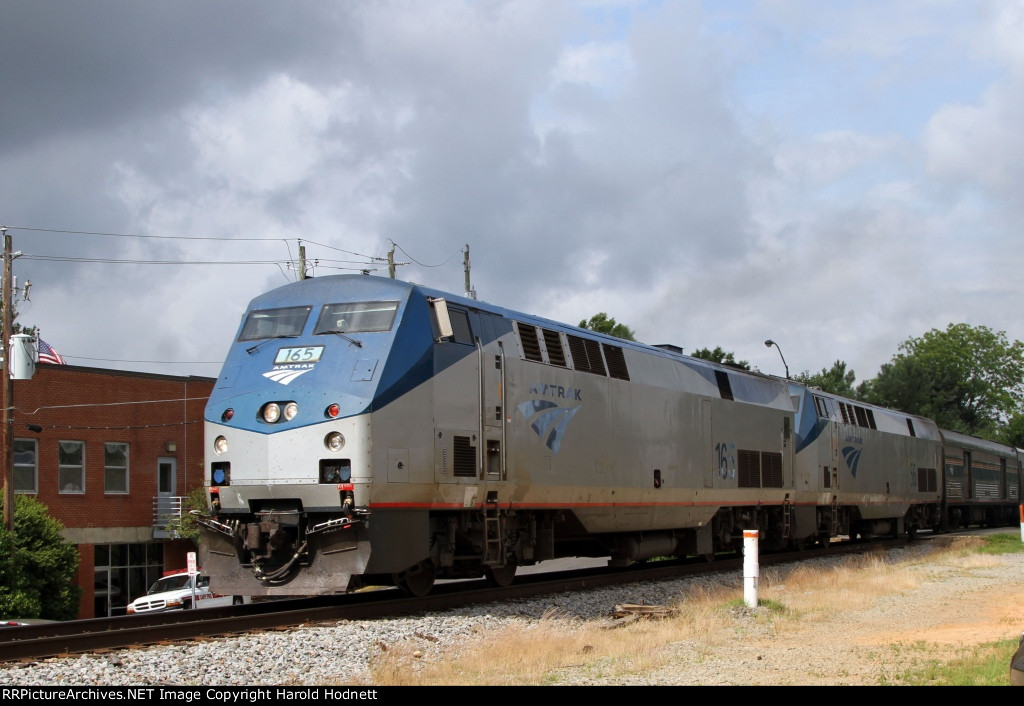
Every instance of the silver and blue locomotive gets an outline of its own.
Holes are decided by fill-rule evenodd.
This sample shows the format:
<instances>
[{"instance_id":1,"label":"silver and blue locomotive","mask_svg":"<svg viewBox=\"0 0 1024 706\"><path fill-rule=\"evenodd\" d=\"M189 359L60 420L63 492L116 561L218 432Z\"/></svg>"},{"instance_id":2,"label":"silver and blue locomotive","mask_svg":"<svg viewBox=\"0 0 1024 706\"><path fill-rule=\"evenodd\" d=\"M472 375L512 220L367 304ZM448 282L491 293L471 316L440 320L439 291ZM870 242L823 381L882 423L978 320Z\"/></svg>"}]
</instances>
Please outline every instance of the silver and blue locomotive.
<instances>
[{"instance_id":1,"label":"silver and blue locomotive","mask_svg":"<svg viewBox=\"0 0 1024 706\"><path fill-rule=\"evenodd\" d=\"M511 582L518 567L560 557L606 557L617 565L665 555L711 555L742 546L742 529L759 529L768 548L828 541L833 536L887 534L941 526L946 520L942 434L931 421L846 400L785 380L685 356L676 348L630 342L405 282L360 274L299 280L252 300L207 405L205 455L210 514L200 520L202 563L220 594L309 595L346 592L368 585L394 584L415 595L424 595L438 578L487 578L499 586ZM1005 506L1014 507L1020 481L1015 450L1001 482Z\"/></svg>"}]
</instances>

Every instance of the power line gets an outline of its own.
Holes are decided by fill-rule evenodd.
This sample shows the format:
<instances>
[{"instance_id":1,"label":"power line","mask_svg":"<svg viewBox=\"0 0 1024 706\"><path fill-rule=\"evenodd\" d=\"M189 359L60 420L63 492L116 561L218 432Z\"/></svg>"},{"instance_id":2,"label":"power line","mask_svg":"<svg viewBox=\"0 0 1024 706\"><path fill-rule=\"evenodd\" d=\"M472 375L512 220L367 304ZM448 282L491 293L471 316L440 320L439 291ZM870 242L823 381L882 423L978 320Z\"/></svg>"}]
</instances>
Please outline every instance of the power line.
<instances>
[{"instance_id":1,"label":"power line","mask_svg":"<svg viewBox=\"0 0 1024 706\"><path fill-rule=\"evenodd\" d=\"M145 363L168 364L223 364L224 360L218 361L172 361L150 360L134 360L120 359L98 358L62 354L62 357L66 359L126 363Z\"/></svg>"},{"instance_id":2,"label":"power line","mask_svg":"<svg viewBox=\"0 0 1024 706\"><path fill-rule=\"evenodd\" d=\"M428 265L417 260L413 257L398 244L393 241L392 242L398 250L399 250L414 263L422 267L429 268L434 268L441 267L451 262L452 259L458 254L462 253L461 249L447 259L443 262L436 265Z\"/></svg>"},{"instance_id":3,"label":"power line","mask_svg":"<svg viewBox=\"0 0 1024 706\"><path fill-rule=\"evenodd\" d=\"M233 241L263 241L270 242L279 241L298 240L298 238L285 238L275 237L261 238L217 236L191 236L169 235L158 235L131 233L117 233L52 229L15 226L5 226L13 230L63 234L134 238L161 239L194 240Z\"/></svg>"},{"instance_id":4,"label":"power line","mask_svg":"<svg viewBox=\"0 0 1024 706\"><path fill-rule=\"evenodd\" d=\"M206 401L209 397L184 397L182 398L175 398L152 400L124 401L104 403L82 403L63 405L49 405L37 407L33 411L29 411L15 407L14 409L23 414L29 416L37 414L42 411L46 410L65 409L89 407L103 407L122 406L165 403L176 403L198 401Z\"/></svg>"},{"instance_id":5,"label":"power line","mask_svg":"<svg viewBox=\"0 0 1024 706\"><path fill-rule=\"evenodd\" d=\"M26 260L37 260L59 262L76 262L106 264L141 264L164 265L278 265L283 261L275 260L204 261L200 260L195 261L181 260L148 260L74 257L64 256L53 256L24 254L20 257Z\"/></svg>"}]
</instances>

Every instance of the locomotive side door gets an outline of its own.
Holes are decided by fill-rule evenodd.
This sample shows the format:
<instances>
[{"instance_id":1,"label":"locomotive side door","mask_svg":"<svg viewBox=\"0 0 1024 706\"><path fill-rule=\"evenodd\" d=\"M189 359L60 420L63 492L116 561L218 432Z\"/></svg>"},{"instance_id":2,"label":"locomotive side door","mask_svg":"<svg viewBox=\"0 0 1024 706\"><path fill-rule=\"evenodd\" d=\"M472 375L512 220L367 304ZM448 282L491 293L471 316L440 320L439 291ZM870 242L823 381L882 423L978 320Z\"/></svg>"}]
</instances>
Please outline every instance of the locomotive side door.
<instances>
[{"instance_id":1,"label":"locomotive side door","mask_svg":"<svg viewBox=\"0 0 1024 706\"><path fill-rule=\"evenodd\" d=\"M507 413L504 407L505 373L505 349L499 337L503 329L508 327L503 318L479 311L477 318L479 332L476 341L480 357L479 408L482 444L479 477L487 482L506 481L505 421Z\"/></svg>"},{"instance_id":2,"label":"locomotive side door","mask_svg":"<svg viewBox=\"0 0 1024 706\"><path fill-rule=\"evenodd\" d=\"M480 414L480 356L468 310L448 305L443 298L431 301L435 319L434 369L432 399L432 413L434 429L434 481L443 485L457 484L465 486L464 493L445 492L448 502L458 499L466 508L478 505L479 452L481 431Z\"/></svg>"},{"instance_id":3,"label":"locomotive side door","mask_svg":"<svg viewBox=\"0 0 1024 706\"><path fill-rule=\"evenodd\" d=\"M818 454L818 467L820 471L818 483L820 491L833 492L838 490L840 476L839 471L839 423L834 415L838 414L833 400L817 395L813 395L815 409L820 423L824 423L825 427L823 434L827 441L822 447Z\"/></svg>"},{"instance_id":4,"label":"locomotive side door","mask_svg":"<svg viewBox=\"0 0 1024 706\"><path fill-rule=\"evenodd\" d=\"M501 318L485 312L472 311L436 299L432 304L438 329L438 341L435 345L435 369L433 398L435 434L435 481L439 483L455 482L465 485L464 506L471 507L483 502L483 483L505 480L504 441L506 411L503 406L504 376L504 349L498 338L503 330Z\"/></svg>"}]
</instances>

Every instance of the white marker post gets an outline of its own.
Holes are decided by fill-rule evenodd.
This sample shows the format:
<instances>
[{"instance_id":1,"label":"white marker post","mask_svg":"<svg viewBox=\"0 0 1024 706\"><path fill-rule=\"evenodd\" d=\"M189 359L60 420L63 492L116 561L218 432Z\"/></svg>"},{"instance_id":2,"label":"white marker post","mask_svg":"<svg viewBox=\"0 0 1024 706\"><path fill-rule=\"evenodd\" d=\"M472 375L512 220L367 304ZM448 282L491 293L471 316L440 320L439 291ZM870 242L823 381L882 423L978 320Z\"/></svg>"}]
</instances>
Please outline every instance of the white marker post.
<instances>
[{"instance_id":1,"label":"white marker post","mask_svg":"<svg viewBox=\"0 0 1024 706\"><path fill-rule=\"evenodd\" d=\"M197 568L197 558L195 552L187 552L187 570L190 580L192 591L192 600L191 607L196 609L196 587L198 571Z\"/></svg>"},{"instance_id":2,"label":"white marker post","mask_svg":"<svg viewBox=\"0 0 1024 706\"><path fill-rule=\"evenodd\" d=\"M759 571L758 542L759 534L758 530L743 530L744 542L744 601L747 607L756 608L758 604L758 585Z\"/></svg>"},{"instance_id":3,"label":"white marker post","mask_svg":"<svg viewBox=\"0 0 1024 706\"><path fill-rule=\"evenodd\" d=\"M1020 521L1021 529L1021 539L1024 543L1024 504L1019 506Z\"/></svg>"}]
</instances>

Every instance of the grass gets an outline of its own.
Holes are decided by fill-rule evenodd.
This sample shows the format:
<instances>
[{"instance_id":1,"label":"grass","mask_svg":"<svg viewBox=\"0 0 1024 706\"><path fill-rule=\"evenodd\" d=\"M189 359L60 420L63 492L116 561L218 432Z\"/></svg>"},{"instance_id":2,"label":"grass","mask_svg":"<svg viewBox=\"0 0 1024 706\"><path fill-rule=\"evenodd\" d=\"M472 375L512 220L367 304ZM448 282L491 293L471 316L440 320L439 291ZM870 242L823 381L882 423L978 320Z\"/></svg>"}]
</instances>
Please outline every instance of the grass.
<instances>
[{"instance_id":1,"label":"grass","mask_svg":"<svg viewBox=\"0 0 1024 706\"><path fill-rule=\"evenodd\" d=\"M693 588L677 597L671 617L633 621L583 620L553 612L539 620L504 621L467 638L455 648L441 651L424 639L376 646L368 682L381 686L420 685L554 685L586 681L609 683L645 683L645 676L667 668L685 670L687 664L716 658L716 649L739 644L771 645L785 637L799 644L802 629L820 623L841 632L853 616L870 608L885 597L904 593L933 578L913 569L924 560L895 561L881 551L823 568L801 563L793 568L769 568L760 578L758 607L752 610L744 605L742 584L731 576L718 587ZM1016 638L993 643L952 647L924 641L875 647L878 667L873 683L911 685L1006 685L1009 681L1009 660L1017 645ZM976 542L955 544L931 554L926 561L954 572L982 571L1004 561L999 555L1024 550L1018 535L991 535ZM841 658L819 669L818 678L856 684L864 678L845 674ZM836 649L830 643L822 651Z\"/></svg>"},{"instance_id":2,"label":"grass","mask_svg":"<svg viewBox=\"0 0 1024 706\"><path fill-rule=\"evenodd\" d=\"M1019 535L1007 534L996 534L983 537L983 545L976 550L980 553L985 554L998 555L1012 553L1018 553L1024 551L1024 543Z\"/></svg>"},{"instance_id":3,"label":"grass","mask_svg":"<svg viewBox=\"0 0 1024 706\"><path fill-rule=\"evenodd\" d=\"M929 650L925 644L920 648L922 659L900 673L895 683L916 686L1009 686L1008 667L1010 660L1018 645L1018 640L1004 640L967 647L963 653L947 662L928 656Z\"/></svg>"}]
</instances>

